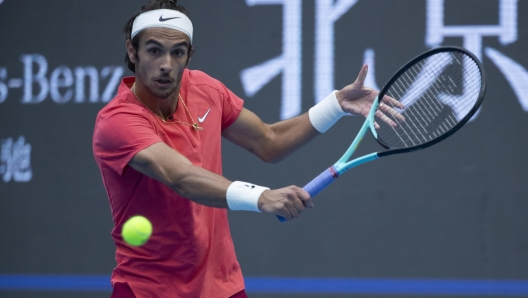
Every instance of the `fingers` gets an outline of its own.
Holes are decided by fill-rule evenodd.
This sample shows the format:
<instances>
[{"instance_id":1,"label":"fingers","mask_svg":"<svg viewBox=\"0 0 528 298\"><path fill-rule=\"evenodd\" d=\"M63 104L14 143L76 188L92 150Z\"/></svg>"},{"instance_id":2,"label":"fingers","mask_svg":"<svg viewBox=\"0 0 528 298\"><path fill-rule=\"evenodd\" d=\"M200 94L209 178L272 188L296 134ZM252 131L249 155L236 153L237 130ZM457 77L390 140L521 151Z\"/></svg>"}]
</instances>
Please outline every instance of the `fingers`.
<instances>
[{"instance_id":1,"label":"fingers","mask_svg":"<svg viewBox=\"0 0 528 298\"><path fill-rule=\"evenodd\" d=\"M313 208L313 203L311 199L309 194L301 188L294 186L290 186L285 193L289 201L285 202L283 210L288 212L290 216L284 216L287 220L291 220L300 216L301 212L302 212L307 208Z\"/></svg>"},{"instance_id":2,"label":"fingers","mask_svg":"<svg viewBox=\"0 0 528 298\"><path fill-rule=\"evenodd\" d=\"M298 197L303 201L304 206L307 208L313 208L314 205L311 197L310 194L303 189L302 188L298 188L301 193L302 194Z\"/></svg>"},{"instance_id":3,"label":"fingers","mask_svg":"<svg viewBox=\"0 0 528 298\"><path fill-rule=\"evenodd\" d=\"M405 107L401 102L390 96L386 95L384 95L381 103L383 103L392 107L398 108L400 109L404 109Z\"/></svg>"},{"instance_id":4,"label":"fingers","mask_svg":"<svg viewBox=\"0 0 528 298\"><path fill-rule=\"evenodd\" d=\"M263 193L264 198L261 210L267 213L283 216L286 220L291 220L300 216L301 213L307 208L313 208L313 203L309 194L301 188L294 186L290 186L285 188L268 191Z\"/></svg>"},{"instance_id":5,"label":"fingers","mask_svg":"<svg viewBox=\"0 0 528 298\"><path fill-rule=\"evenodd\" d=\"M384 113L382 114L388 115L398 122L403 122L405 121L405 117L397 110L395 109L399 109L399 108L391 106L387 104L383 103L381 103L378 108L378 111Z\"/></svg>"},{"instance_id":6,"label":"fingers","mask_svg":"<svg viewBox=\"0 0 528 298\"><path fill-rule=\"evenodd\" d=\"M378 109L375 114L377 118L378 118L389 125L393 127L397 127L397 123L395 122L379 109ZM375 123L375 128L377 129L381 128L380 127L378 123ZM384 106L386 106L385 104ZM381 106L380 107L381 109Z\"/></svg>"},{"instance_id":7,"label":"fingers","mask_svg":"<svg viewBox=\"0 0 528 298\"><path fill-rule=\"evenodd\" d=\"M400 110L406 108L403 104L395 99L389 96L385 95L380 103L376 112L376 117L380 119L384 122L393 127L396 127L400 122L404 122L405 118L400 112ZM376 128L379 129L379 124L375 123Z\"/></svg>"},{"instance_id":8,"label":"fingers","mask_svg":"<svg viewBox=\"0 0 528 298\"><path fill-rule=\"evenodd\" d=\"M359 86L363 86L368 72L368 65L366 64L364 64L360 71L356 80L355 83L356 84Z\"/></svg>"}]
</instances>

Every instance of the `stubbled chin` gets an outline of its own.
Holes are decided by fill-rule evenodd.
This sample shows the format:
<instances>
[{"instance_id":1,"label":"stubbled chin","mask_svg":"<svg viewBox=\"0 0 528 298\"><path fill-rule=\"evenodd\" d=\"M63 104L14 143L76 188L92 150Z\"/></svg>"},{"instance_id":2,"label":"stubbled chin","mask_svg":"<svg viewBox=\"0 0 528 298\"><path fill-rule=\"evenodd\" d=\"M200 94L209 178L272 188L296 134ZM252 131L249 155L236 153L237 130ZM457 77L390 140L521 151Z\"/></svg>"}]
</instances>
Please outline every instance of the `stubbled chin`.
<instances>
[{"instance_id":1,"label":"stubbled chin","mask_svg":"<svg viewBox=\"0 0 528 298\"><path fill-rule=\"evenodd\" d=\"M176 88L176 84L172 82L166 84L155 81L154 82L150 87L150 90L153 95L160 98L164 98L168 97L173 93Z\"/></svg>"}]
</instances>

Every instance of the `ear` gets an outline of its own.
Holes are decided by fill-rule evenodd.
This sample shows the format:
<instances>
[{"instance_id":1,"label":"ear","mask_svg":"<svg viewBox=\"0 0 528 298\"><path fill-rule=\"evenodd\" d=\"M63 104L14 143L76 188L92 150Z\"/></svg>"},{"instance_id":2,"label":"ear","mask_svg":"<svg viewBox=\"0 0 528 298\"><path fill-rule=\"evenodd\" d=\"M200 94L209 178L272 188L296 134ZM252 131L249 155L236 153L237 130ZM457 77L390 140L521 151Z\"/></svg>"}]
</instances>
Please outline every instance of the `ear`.
<instances>
[{"instance_id":1,"label":"ear","mask_svg":"<svg viewBox=\"0 0 528 298\"><path fill-rule=\"evenodd\" d=\"M127 54L131 62L135 64L137 63L136 58L136 52L132 44L130 39L127 39L126 44Z\"/></svg>"},{"instance_id":2,"label":"ear","mask_svg":"<svg viewBox=\"0 0 528 298\"><path fill-rule=\"evenodd\" d=\"M188 56L185 67L187 67L189 64L194 53L194 51L189 51Z\"/></svg>"}]
</instances>

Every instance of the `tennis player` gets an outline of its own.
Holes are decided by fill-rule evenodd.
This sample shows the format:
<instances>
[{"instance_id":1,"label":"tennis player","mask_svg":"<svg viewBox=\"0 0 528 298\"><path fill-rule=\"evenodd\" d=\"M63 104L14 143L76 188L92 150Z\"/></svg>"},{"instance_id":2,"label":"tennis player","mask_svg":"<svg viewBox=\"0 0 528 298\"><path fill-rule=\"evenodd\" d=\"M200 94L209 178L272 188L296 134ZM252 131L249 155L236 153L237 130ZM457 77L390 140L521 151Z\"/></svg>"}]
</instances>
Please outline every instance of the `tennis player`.
<instances>
[{"instance_id":1,"label":"tennis player","mask_svg":"<svg viewBox=\"0 0 528 298\"><path fill-rule=\"evenodd\" d=\"M248 150L266 162L277 162L332 126L342 116L348 113L366 115L377 92L362 85L368 71L366 65L362 68L356 81L342 90L334 92L304 115L270 125L263 123L259 117L243 107L243 101L217 80L200 71L186 68L193 53L193 26L186 10L173 0L154 0L142 7L141 13L133 16L125 27L127 65L136 76L124 78L118 89L118 95L102 109L97 116L93 139L93 151L108 195L114 223L112 235L115 242L117 267L112 272L113 297L246 297L241 270L236 258L228 224L227 209L260 212L276 215L292 220L313 204L310 197L301 187L291 186L273 190L248 182L230 181L222 176L221 151L221 136ZM139 213L152 221L153 234L147 243L139 247L127 246L120 234L124 221Z\"/></svg>"}]
</instances>

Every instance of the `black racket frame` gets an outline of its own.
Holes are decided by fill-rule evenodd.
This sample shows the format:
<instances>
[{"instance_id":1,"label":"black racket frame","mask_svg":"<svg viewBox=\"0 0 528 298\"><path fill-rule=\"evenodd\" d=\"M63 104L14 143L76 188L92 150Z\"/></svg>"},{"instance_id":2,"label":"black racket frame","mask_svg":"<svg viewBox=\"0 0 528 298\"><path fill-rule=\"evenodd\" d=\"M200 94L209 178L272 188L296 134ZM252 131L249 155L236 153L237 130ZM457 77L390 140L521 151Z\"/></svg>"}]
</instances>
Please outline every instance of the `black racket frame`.
<instances>
[{"instance_id":1,"label":"black racket frame","mask_svg":"<svg viewBox=\"0 0 528 298\"><path fill-rule=\"evenodd\" d=\"M377 153L379 157L395 154L410 152L423 149L433 145L445 139L450 136L462 127L476 112L479 108L484 98L486 91L486 78L484 69L482 64L475 55L462 47L454 46L442 46L427 51L419 55L408 62L396 72L380 91L379 95L380 101L395 81L406 71L414 65L432 55L442 52L461 52L466 55L467 55L473 59L479 68L481 75L481 85L478 98L471 110L468 113L461 121L447 132L437 138L422 144L405 148L392 149L377 138L376 139L381 146L390 150L379 152Z\"/></svg>"}]
</instances>

